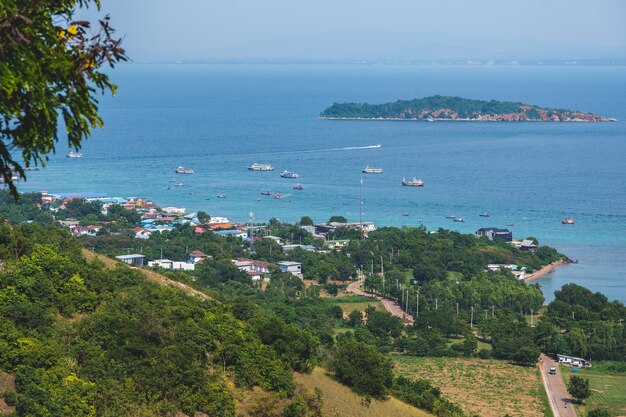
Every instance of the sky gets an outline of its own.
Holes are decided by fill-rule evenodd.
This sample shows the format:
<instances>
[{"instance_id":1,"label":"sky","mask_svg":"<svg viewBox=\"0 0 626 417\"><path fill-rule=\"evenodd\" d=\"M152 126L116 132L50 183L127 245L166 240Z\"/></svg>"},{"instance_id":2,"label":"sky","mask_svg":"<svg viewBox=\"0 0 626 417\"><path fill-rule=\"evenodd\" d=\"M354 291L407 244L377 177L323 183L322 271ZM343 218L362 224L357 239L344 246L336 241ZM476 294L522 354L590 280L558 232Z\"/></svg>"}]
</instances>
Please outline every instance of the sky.
<instances>
[{"instance_id":1,"label":"sky","mask_svg":"<svg viewBox=\"0 0 626 417\"><path fill-rule=\"evenodd\" d=\"M313 57L317 58L362 57L404 56L417 59L433 55L432 48L424 52L424 43L443 45L442 55L464 55L469 58L486 46L485 55L498 53L550 55L558 52L561 44L570 45L567 54L601 57L626 53L626 0L455 0L426 2L419 0L317 0L313 1L289 0L102 0L102 9L98 12L92 9L79 16L91 18L111 13L112 24L125 39L126 49L135 60L172 60L225 58L290 58ZM584 45L580 52L570 46ZM546 50L545 45L557 45Z\"/></svg>"}]
</instances>

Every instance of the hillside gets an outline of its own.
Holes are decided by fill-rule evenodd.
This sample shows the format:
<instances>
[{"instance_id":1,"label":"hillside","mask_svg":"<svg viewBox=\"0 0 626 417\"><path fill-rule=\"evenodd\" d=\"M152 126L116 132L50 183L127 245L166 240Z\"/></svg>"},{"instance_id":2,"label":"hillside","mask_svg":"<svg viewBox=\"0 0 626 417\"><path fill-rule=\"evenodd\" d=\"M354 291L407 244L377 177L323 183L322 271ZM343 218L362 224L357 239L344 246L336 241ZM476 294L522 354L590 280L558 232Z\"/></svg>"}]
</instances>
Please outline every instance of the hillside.
<instances>
[{"instance_id":1,"label":"hillside","mask_svg":"<svg viewBox=\"0 0 626 417\"><path fill-rule=\"evenodd\" d=\"M326 119L398 120L460 120L483 121L538 121L557 122L561 121L596 122L616 121L616 120L584 112L569 110L546 108L516 102L490 101L467 99L467 98L436 95L420 99L406 100L400 100L390 103L379 104L357 103L335 103L323 111L319 117Z\"/></svg>"}]
</instances>

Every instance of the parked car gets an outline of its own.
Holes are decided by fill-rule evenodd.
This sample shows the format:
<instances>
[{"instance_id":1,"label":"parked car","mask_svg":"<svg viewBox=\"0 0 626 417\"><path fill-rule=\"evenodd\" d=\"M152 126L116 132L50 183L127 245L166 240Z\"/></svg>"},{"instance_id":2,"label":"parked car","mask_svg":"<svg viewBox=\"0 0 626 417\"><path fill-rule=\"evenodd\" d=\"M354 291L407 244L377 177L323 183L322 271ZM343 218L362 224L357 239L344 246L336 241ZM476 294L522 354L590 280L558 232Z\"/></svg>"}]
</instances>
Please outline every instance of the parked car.
<instances>
[{"instance_id":1,"label":"parked car","mask_svg":"<svg viewBox=\"0 0 626 417\"><path fill-rule=\"evenodd\" d=\"M550 366L549 373L551 375L556 375L556 367L552 366L551 368Z\"/></svg>"}]
</instances>

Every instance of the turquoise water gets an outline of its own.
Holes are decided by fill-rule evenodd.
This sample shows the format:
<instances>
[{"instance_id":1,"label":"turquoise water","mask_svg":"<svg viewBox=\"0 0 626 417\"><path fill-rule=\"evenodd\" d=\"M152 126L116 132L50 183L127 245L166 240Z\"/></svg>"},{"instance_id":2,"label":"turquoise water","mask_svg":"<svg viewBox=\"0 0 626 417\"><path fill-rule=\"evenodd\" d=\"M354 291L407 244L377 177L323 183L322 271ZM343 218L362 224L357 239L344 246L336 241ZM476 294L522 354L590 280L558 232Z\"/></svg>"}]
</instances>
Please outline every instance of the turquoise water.
<instances>
[{"instance_id":1,"label":"turquoise water","mask_svg":"<svg viewBox=\"0 0 626 417\"><path fill-rule=\"evenodd\" d=\"M384 167L384 174L364 176L364 217L381 225L423 225L432 229L443 227L472 232L483 226L511 227L516 237L535 236L543 243L552 244L580 263L564 267L540 281L547 297L565 282L577 282L626 303L626 123L577 123L376 122L319 120L318 113L335 101L383 102L439 94L474 98L518 101L545 106L577 109L626 120L626 67L462 67L275 65L260 66L192 65L128 65L117 68L112 77L120 86L117 98L102 97L101 106L106 126L85 144L82 159L65 159L66 148L61 147L43 171L32 172L21 190L46 190L50 192L99 191L112 195L149 197L162 206L173 205L245 221L252 209L260 222L273 217L292 222L307 214L321 222L338 213L358 222L360 169L366 165ZM250 172L245 167L255 162L274 164L275 172ZM426 186L418 189L400 186L401 177L424 179ZM193 167L197 173L188 177L172 174L179 165ZM259 195L265 188L288 195L282 201ZM282 179L277 175L285 169L301 173L298 180ZM572 226L561 225L561 218L573 216L577 222ZM461 224L444 218L451 213L467 220ZM304 192L291 189L295 181L305 185ZM172 179L186 183L185 187L170 187ZM491 213L490 219L477 216L483 210ZM382 148L367 148L378 143ZM221 192L226 199L215 198Z\"/></svg>"}]
</instances>

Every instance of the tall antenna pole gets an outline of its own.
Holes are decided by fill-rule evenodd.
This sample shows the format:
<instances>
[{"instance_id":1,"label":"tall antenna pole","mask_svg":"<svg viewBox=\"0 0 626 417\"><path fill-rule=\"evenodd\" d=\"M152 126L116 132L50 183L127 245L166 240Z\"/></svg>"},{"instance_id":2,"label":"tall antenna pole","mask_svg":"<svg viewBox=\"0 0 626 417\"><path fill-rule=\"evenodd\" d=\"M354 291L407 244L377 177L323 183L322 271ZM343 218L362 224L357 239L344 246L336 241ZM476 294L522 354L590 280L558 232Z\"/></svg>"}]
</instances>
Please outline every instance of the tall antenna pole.
<instances>
[{"instance_id":1,"label":"tall antenna pole","mask_svg":"<svg viewBox=\"0 0 626 417\"><path fill-rule=\"evenodd\" d=\"M249 213L249 221L250 219L248 238L249 236L250 242L250 253L254 253L253 242L254 242L253 235L254 213L255 212L251 211Z\"/></svg>"},{"instance_id":2,"label":"tall antenna pole","mask_svg":"<svg viewBox=\"0 0 626 417\"><path fill-rule=\"evenodd\" d=\"M381 255L381 267L382 285L383 291L384 293L385 280L384 269L384 265L383 258Z\"/></svg>"},{"instance_id":3,"label":"tall antenna pole","mask_svg":"<svg viewBox=\"0 0 626 417\"><path fill-rule=\"evenodd\" d=\"M416 292L416 319L418 318L419 314L419 288Z\"/></svg>"},{"instance_id":4,"label":"tall antenna pole","mask_svg":"<svg viewBox=\"0 0 626 417\"><path fill-rule=\"evenodd\" d=\"M363 222L363 175L361 175L360 180L360 235L362 241L364 237Z\"/></svg>"}]
</instances>

